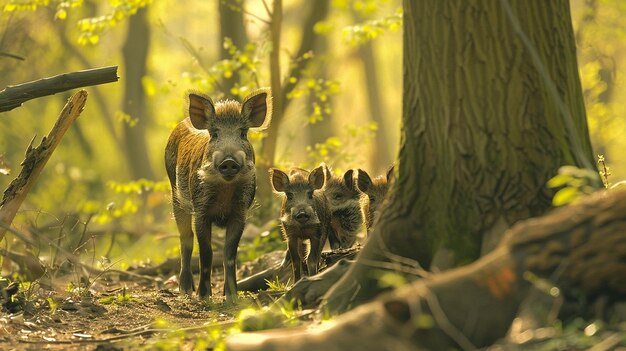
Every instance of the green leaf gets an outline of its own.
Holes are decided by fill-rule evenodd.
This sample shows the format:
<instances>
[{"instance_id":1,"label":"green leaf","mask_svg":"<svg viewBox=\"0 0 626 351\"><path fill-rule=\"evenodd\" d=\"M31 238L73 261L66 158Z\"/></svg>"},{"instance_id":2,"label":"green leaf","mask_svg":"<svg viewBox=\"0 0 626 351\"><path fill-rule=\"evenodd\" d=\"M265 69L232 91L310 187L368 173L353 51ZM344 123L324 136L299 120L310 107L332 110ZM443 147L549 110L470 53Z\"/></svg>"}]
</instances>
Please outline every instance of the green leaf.
<instances>
[{"instance_id":1,"label":"green leaf","mask_svg":"<svg viewBox=\"0 0 626 351\"><path fill-rule=\"evenodd\" d=\"M55 17L55 19L61 20L65 20L67 17L67 11L64 9L60 9L56 12Z\"/></svg>"},{"instance_id":2,"label":"green leaf","mask_svg":"<svg viewBox=\"0 0 626 351\"><path fill-rule=\"evenodd\" d=\"M407 281L405 277L400 274L391 272L387 273L385 273L380 276L378 281L378 285L383 288L388 287L398 288L407 284Z\"/></svg>"},{"instance_id":3,"label":"green leaf","mask_svg":"<svg viewBox=\"0 0 626 351\"><path fill-rule=\"evenodd\" d=\"M579 196L577 188L571 187L566 187L561 189L557 192L553 198L552 203L555 206L561 206L569 204L576 200Z\"/></svg>"},{"instance_id":4,"label":"green leaf","mask_svg":"<svg viewBox=\"0 0 626 351\"><path fill-rule=\"evenodd\" d=\"M548 188L554 188L566 185L569 182L574 178L571 175L567 174L558 174L550 179L547 183Z\"/></svg>"},{"instance_id":5,"label":"green leaf","mask_svg":"<svg viewBox=\"0 0 626 351\"><path fill-rule=\"evenodd\" d=\"M413 323L417 329L431 329L435 326L435 322L434 318L430 315L425 313L420 313L413 318Z\"/></svg>"}]
</instances>

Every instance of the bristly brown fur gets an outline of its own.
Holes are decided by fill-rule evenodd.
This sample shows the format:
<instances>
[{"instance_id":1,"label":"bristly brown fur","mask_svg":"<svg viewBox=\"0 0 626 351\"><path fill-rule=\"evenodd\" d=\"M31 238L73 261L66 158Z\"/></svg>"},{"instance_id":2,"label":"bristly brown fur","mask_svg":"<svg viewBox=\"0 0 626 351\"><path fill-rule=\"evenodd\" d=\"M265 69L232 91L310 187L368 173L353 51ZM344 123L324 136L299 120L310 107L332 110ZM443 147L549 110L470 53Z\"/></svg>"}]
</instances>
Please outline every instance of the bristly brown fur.
<instances>
[{"instance_id":1,"label":"bristly brown fur","mask_svg":"<svg viewBox=\"0 0 626 351\"><path fill-rule=\"evenodd\" d=\"M204 93L191 91L187 93L185 117L171 132L165 151L165 165L172 189L173 212L180 233L181 249L181 269L179 277L179 284L181 292L190 293L194 288L190 265L195 233L200 251L200 282L198 286L198 295L203 298L211 295L211 268L212 264L211 231L212 224L226 228L224 251L224 293L231 302L237 298L236 273L236 260L237 248L246 220L246 212L254 200L256 186L254 150L244 133L249 129L266 126L270 123L266 119L271 112L265 102L272 99L270 89L261 89L250 94L242 103L232 100L214 102Z\"/></svg>"}]
</instances>

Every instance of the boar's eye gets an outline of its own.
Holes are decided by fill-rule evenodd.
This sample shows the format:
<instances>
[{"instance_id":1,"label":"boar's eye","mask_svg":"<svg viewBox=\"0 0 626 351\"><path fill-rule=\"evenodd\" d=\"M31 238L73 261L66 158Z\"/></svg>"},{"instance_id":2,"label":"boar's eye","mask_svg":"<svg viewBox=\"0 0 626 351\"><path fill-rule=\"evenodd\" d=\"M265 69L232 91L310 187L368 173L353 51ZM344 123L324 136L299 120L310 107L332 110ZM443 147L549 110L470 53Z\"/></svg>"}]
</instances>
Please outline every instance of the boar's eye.
<instances>
[{"instance_id":1,"label":"boar's eye","mask_svg":"<svg viewBox=\"0 0 626 351\"><path fill-rule=\"evenodd\" d=\"M313 191L309 191L308 190L307 195L309 199L313 199Z\"/></svg>"},{"instance_id":2,"label":"boar's eye","mask_svg":"<svg viewBox=\"0 0 626 351\"><path fill-rule=\"evenodd\" d=\"M372 196L370 196L370 202L376 202L376 197Z\"/></svg>"},{"instance_id":3,"label":"boar's eye","mask_svg":"<svg viewBox=\"0 0 626 351\"><path fill-rule=\"evenodd\" d=\"M287 199L289 200L293 200L294 196L294 194L290 192L287 192L286 195L287 195Z\"/></svg>"},{"instance_id":4,"label":"boar's eye","mask_svg":"<svg viewBox=\"0 0 626 351\"><path fill-rule=\"evenodd\" d=\"M241 135L240 133L240 138L244 140L247 140L247 135L248 129L244 128L243 127L240 131Z\"/></svg>"},{"instance_id":5,"label":"boar's eye","mask_svg":"<svg viewBox=\"0 0 626 351\"><path fill-rule=\"evenodd\" d=\"M332 196L334 200L341 200L343 198L343 194L341 193L334 193Z\"/></svg>"}]
</instances>

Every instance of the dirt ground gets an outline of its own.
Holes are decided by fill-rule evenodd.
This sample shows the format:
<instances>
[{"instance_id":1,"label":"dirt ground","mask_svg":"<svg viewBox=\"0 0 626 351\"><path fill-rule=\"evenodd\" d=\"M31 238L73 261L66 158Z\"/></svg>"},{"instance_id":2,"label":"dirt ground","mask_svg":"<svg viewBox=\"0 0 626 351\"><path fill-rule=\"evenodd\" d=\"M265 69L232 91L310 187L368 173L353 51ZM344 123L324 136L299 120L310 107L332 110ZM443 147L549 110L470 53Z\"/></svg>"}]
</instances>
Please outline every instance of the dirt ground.
<instances>
[{"instance_id":1,"label":"dirt ground","mask_svg":"<svg viewBox=\"0 0 626 351\"><path fill-rule=\"evenodd\" d=\"M258 307L272 300L266 295L243 295L236 304L229 304L222 298L223 278L216 269L213 275L213 298L209 301L202 301L194 296L180 295L177 290L176 277L156 278L152 281L141 279L121 280L114 276L99 278L88 290L72 291L63 290L71 276L55 280L55 288L50 290L35 286L29 291L21 291L16 295L21 301L15 301L15 313L6 311L0 314L0 350L137 350L187 350L211 348L216 334L210 330L224 330L232 326L239 311L248 307ZM16 307L20 302L23 308Z\"/></svg>"}]
</instances>

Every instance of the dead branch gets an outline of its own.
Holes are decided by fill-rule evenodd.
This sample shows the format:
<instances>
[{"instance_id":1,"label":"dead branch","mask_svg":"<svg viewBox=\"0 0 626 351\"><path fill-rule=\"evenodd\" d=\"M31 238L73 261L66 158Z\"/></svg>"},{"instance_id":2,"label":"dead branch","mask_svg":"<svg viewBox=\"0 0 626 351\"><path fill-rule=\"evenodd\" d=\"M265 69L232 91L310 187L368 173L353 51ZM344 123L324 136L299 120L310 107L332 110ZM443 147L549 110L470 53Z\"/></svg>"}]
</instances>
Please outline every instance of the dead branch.
<instances>
[{"instance_id":1,"label":"dead branch","mask_svg":"<svg viewBox=\"0 0 626 351\"><path fill-rule=\"evenodd\" d=\"M103 344L134 337L149 335L157 333L164 333L171 332L173 329L163 328L149 328L153 324L150 324L133 329L133 330L124 332L120 335L106 338L94 339L57 340L53 341L45 340L39 340L23 339L19 340L19 343L41 345L65 345L101 343ZM207 325L200 325L182 328L176 328L176 331L188 331L205 330ZM210 324L213 326L217 326L225 328L233 326L237 322L231 321L225 321Z\"/></svg>"},{"instance_id":2,"label":"dead branch","mask_svg":"<svg viewBox=\"0 0 626 351\"><path fill-rule=\"evenodd\" d=\"M68 101L61 112L55 124L48 135L42 139L40 145L35 148L32 147L34 137L31 141L27 149L20 174L12 181L4 192L2 200L0 202L0 222L8 226L11 224L18 210L26 196L34 184L45 165L67 130L80 114L84 107L88 95L86 91L80 90L73 95ZM3 239L6 232L5 226L0 226L0 241Z\"/></svg>"},{"instance_id":3,"label":"dead branch","mask_svg":"<svg viewBox=\"0 0 626 351\"><path fill-rule=\"evenodd\" d=\"M36 98L55 94L61 92L82 87L109 83L118 81L117 70L117 66L110 66L101 68L91 69L67 73L34 81L11 86L7 86L4 90L0 91L0 112L9 111L20 106L27 101Z\"/></svg>"},{"instance_id":4,"label":"dead branch","mask_svg":"<svg viewBox=\"0 0 626 351\"><path fill-rule=\"evenodd\" d=\"M133 269L130 269L126 272L144 276L155 276L159 275L163 276L166 275L177 274L180 270L180 256L175 258L169 258L159 265L152 267L141 267ZM223 263L223 253L220 251L215 251L213 255L212 267L217 268L221 267ZM192 256L191 263L192 273L199 273L199 257L197 256Z\"/></svg>"}]
</instances>

